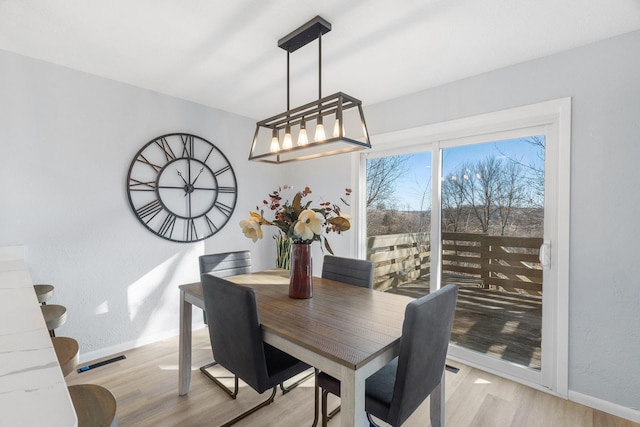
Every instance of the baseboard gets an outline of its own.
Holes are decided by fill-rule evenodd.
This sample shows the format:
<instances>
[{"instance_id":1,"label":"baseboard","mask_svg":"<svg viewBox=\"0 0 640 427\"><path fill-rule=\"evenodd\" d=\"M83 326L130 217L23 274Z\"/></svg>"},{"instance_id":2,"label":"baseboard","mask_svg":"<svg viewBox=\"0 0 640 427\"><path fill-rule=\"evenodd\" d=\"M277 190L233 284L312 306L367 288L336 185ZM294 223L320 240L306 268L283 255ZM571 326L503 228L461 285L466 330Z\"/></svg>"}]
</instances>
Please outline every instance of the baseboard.
<instances>
[{"instance_id":1,"label":"baseboard","mask_svg":"<svg viewBox=\"0 0 640 427\"><path fill-rule=\"evenodd\" d=\"M178 327L170 330L155 334L148 335L140 338L86 353L80 353L79 362L80 365L86 364L86 362L95 360L110 356L119 355L116 353L122 353L135 348L167 339L175 337L180 333ZM195 322L192 326L193 330L199 329L203 326L202 322ZM176 355L178 352L178 348L176 345Z\"/></svg>"},{"instance_id":2,"label":"baseboard","mask_svg":"<svg viewBox=\"0 0 640 427\"><path fill-rule=\"evenodd\" d=\"M570 390L568 396L571 401L582 404L601 411L638 423L640 423L640 410L622 406L611 402Z\"/></svg>"}]
</instances>

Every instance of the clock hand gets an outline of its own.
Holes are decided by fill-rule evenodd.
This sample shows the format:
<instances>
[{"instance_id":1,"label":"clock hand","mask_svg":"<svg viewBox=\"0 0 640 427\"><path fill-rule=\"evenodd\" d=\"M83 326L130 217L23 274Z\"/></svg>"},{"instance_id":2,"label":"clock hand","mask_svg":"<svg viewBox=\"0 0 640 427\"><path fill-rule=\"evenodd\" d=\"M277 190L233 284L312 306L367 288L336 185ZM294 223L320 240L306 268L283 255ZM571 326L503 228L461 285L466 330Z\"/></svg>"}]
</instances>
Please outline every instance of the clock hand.
<instances>
[{"instance_id":1,"label":"clock hand","mask_svg":"<svg viewBox=\"0 0 640 427\"><path fill-rule=\"evenodd\" d=\"M192 185L195 185L195 183L203 171L204 169L204 167L202 167L193 182Z\"/></svg>"},{"instance_id":2,"label":"clock hand","mask_svg":"<svg viewBox=\"0 0 640 427\"><path fill-rule=\"evenodd\" d=\"M177 170L177 174L178 174L185 184L186 185L188 185L187 181L184 178L180 171Z\"/></svg>"},{"instance_id":3,"label":"clock hand","mask_svg":"<svg viewBox=\"0 0 640 427\"><path fill-rule=\"evenodd\" d=\"M185 192L184 197L185 197L190 193L189 189L193 187L191 186L190 186L183 176L180 171L177 170L177 174L178 174L185 184L185 188L184 186Z\"/></svg>"}]
</instances>

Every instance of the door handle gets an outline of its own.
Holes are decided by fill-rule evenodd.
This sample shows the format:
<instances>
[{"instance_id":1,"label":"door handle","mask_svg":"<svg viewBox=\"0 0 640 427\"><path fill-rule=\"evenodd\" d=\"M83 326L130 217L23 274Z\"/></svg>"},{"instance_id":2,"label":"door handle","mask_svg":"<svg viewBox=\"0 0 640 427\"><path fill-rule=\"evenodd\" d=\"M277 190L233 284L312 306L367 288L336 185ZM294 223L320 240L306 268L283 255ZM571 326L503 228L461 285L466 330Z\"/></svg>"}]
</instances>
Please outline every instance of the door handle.
<instances>
[{"instance_id":1,"label":"door handle","mask_svg":"<svg viewBox=\"0 0 640 427\"><path fill-rule=\"evenodd\" d=\"M539 260L543 268L547 269L550 268L551 262L551 250L550 245L551 245L550 241L547 240L546 239L540 247L539 252Z\"/></svg>"}]
</instances>

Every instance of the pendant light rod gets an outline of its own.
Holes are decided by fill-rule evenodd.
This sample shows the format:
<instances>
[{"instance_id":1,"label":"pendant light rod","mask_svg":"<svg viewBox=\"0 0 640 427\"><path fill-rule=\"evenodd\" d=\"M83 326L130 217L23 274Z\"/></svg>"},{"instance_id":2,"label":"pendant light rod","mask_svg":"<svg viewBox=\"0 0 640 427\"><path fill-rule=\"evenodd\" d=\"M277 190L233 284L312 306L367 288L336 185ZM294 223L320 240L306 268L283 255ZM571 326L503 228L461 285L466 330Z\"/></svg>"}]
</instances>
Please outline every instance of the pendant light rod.
<instances>
[{"instance_id":1,"label":"pendant light rod","mask_svg":"<svg viewBox=\"0 0 640 427\"><path fill-rule=\"evenodd\" d=\"M319 75L318 88L318 99L322 98L322 32L321 30L318 36L318 58L319 70L318 77Z\"/></svg>"}]
</instances>

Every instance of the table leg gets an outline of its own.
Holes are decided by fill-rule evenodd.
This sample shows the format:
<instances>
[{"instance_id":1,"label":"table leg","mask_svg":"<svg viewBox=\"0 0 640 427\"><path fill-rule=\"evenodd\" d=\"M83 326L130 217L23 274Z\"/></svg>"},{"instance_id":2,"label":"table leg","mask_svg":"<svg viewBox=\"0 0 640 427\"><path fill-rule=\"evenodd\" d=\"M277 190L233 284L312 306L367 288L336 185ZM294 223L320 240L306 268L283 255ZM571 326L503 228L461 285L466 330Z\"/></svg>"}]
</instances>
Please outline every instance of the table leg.
<instances>
[{"instance_id":1,"label":"table leg","mask_svg":"<svg viewBox=\"0 0 640 427\"><path fill-rule=\"evenodd\" d=\"M440 384L434 389L430 395L430 418L432 427L439 427L444 426L445 410L445 376L444 372L443 372Z\"/></svg>"},{"instance_id":2,"label":"table leg","mask_svg":"<svg viewBox=\"0 0 640 427\"><path fill-rule=\"evenodd\" d=\"M181 288L180 293L180 315L179 338L179 361L178 365L179 381L179 395L184 395L188 393L190 385L191 375L191 363L192 341L192 304L185 300L185 292Z\"/></svg>"},{"instance_id":3,"label":"table leg","mask_svg":"<svg viewBox=\"0 0 640 427\"><path fill-rule=\"evenodd\" d=\"M341 424L343 427L364 426L368 426L365 411L365 379L360 372L344 368L341 383Z\"/></svg>"}]
</instances>

